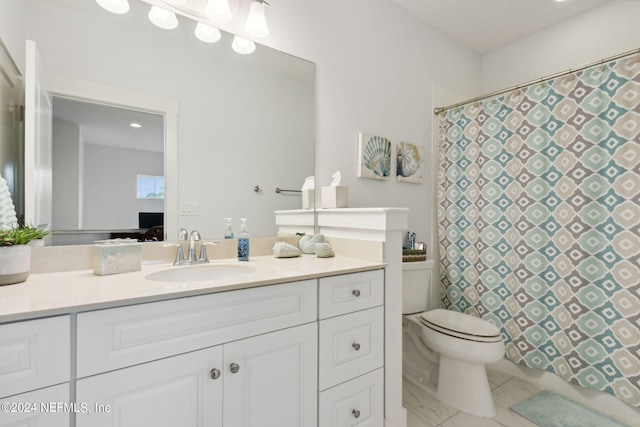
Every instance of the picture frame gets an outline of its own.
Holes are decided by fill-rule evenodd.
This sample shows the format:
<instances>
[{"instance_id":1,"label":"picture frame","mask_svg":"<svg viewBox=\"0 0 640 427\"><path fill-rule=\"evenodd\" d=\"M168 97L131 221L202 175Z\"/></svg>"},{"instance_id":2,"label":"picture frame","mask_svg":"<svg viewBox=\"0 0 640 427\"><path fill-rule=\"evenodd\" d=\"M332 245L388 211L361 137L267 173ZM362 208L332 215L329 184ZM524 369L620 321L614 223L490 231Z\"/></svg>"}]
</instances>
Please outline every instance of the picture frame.
<instances>
[{"instance_id":1,"label":"picture frame","mask_svg":"<svg viewBox=\"0 0 640 427\"><path fill-rule=\"evenodd\" d=\"M381 180L388 180L391 175L391 167L392 145L390 140L380 136L372 135L365 133L358 133L358 168L357 177Z\"/></svg>"},{"instance_id":2,"label":"picture frame","mask_svg":"<svg viewBox=\"0 0 640 427\"><path fill-rule=\"evenodd\" d=\"M396 180L400 182L405 182L418 184L422 184L424 181L424 147L420 145L404 142L399 142L396 147Z\"/></svg>"}]
</instances>

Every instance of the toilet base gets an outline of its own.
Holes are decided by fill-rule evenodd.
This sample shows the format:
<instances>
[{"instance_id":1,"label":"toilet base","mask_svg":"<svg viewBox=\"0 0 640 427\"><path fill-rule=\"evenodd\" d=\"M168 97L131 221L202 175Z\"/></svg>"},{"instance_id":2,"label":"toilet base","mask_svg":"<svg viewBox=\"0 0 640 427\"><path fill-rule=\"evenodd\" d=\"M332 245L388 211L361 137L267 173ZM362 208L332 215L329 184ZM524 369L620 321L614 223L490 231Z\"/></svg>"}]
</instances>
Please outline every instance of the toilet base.
<instances>
[{"instance_id":1,"label":"toilet base","mask_svg":"<svg viewBox=\"0 0 640 427\"><path fill-rule=\"evenodd\" d=\"M475 364L457 360L440 355L439 374L436 397L444 403L473 415L489 418L495 417L496 412L484 364Z\"/></svg>"}]
</instances>

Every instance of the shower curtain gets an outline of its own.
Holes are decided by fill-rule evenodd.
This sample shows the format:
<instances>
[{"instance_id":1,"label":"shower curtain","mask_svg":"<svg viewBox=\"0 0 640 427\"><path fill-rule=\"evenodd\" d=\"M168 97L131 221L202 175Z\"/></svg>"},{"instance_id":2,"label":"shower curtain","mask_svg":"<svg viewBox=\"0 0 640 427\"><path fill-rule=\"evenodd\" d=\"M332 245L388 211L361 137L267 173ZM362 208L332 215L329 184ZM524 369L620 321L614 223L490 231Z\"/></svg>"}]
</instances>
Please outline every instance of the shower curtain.
<instances>
[{"instance_id":1,"label":"shower curtain","mask_svg":"<svg viewBox=\"0 0 640 427\"><path fill-rule=\"evenodd\" d=\"M570 382L610 393L633 406L640 406L640 55L635 55L514 91L506 96L439 113L438 219L441 260L442 303L446 308L478 316L500 327L506 344L506 357L520 364L553 372Z\"/></svg>"}]
</instances>

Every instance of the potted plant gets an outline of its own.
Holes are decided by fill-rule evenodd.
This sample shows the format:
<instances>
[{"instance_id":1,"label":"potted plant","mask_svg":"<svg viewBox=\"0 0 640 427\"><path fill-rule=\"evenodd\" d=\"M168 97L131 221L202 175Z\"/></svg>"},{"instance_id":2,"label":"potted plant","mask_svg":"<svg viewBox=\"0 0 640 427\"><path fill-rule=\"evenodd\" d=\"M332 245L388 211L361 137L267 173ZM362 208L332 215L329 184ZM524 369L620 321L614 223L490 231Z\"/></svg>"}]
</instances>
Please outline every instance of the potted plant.
<instances>
[{"instance_id":1,"label":"potted plant","mask_svg":"<svg viewBox=\"0 0 640 427\"><path fill-rule=\"evenodd\" d=\"M42 238L49 234L50 230L44 230L24 225L5 230L0 230L0 285L5 285L23 282L27 279L30 270L31 242Z\"/></svg>"}]
</instances>

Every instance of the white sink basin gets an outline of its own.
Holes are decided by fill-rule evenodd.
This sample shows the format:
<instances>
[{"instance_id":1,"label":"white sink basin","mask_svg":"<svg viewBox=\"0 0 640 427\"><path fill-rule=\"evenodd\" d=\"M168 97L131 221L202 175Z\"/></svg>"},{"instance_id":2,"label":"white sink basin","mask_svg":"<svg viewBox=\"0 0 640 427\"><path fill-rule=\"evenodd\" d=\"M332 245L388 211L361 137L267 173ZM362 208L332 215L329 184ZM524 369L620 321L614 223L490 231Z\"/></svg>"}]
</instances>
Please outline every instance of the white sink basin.
<instances>
[{"instance_id":1,"label":"white sink basin","mask_svg":"<svg viewBox=\"0 0 640 427\"><path fill-rule=\"evenodd\" d=\"M207 264L208 265L188 266L183 266L152 273L145 277L149 280L163 282L184 282L207 281L245 275L254 271L255 269L249 266L231 265Z\"/></svg>"}]
</instances>

